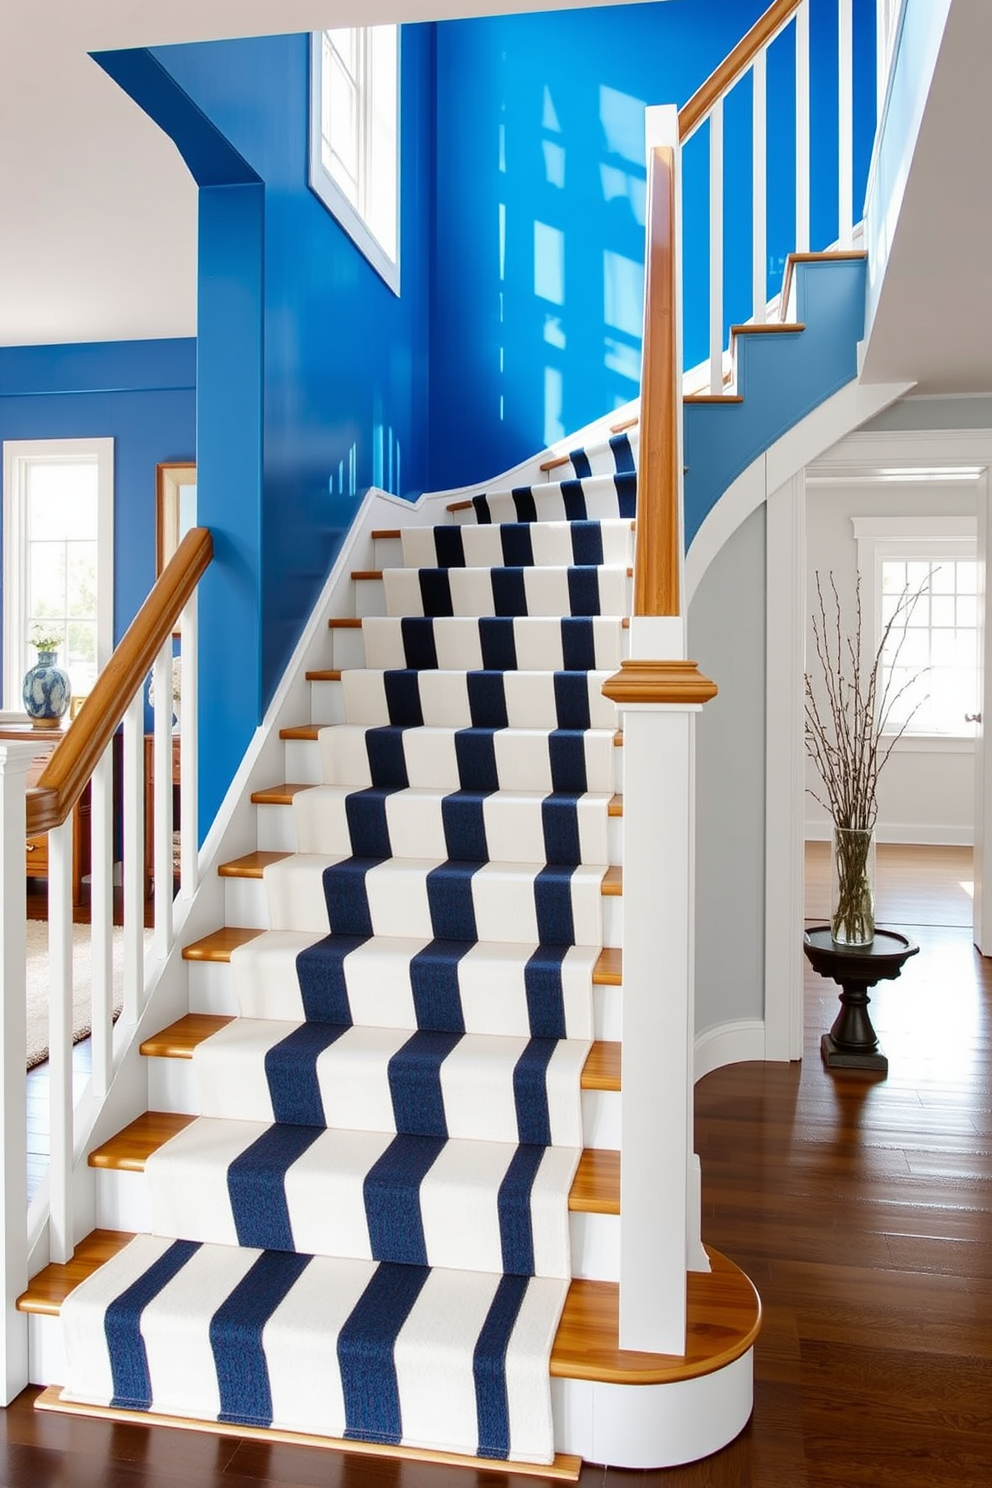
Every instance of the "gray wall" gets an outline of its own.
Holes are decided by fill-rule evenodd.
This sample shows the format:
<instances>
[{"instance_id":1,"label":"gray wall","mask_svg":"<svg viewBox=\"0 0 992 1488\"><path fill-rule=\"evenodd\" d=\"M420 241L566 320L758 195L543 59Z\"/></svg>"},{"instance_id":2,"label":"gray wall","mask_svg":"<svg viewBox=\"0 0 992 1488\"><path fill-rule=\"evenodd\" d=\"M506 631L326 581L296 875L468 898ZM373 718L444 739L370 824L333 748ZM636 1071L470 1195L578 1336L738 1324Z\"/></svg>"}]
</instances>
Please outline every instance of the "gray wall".
<instances>
[{"instance_id":1,"label":"gray wall","mask_svg":"<svg viewBox=\"0 0 992 1488\"><path fill-rule=\"evenodd\" d=\"M873 419L864 424L859 432L876 432L951 429L982 429L992 427L992 396L915 397L910 395L892 404Z\"/></svg>"},{"instance_id":2,"label":"gray wall","mask_svg":"<svg viewBox=\"0 0 992 1488\"><path fill-rule=\"evenodd\" d=\"M688 653L720 689L697 717L697 769L696 1032L736 1019L764 1017L765 687L766 519L763 505L739 527L708 568L692 601L688 621Z\"/></svg>"}]
</instances>

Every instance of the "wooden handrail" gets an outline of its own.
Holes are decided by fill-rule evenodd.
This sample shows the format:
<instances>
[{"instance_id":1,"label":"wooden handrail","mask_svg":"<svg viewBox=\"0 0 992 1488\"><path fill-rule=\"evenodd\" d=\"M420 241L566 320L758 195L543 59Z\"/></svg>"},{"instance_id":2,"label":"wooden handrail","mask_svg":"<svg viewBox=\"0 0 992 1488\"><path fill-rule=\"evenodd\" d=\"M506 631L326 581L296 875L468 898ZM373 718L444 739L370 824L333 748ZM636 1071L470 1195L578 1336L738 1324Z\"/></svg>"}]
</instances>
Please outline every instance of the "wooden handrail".
<instances>
[{"instance_id":1,"label":"wooden handrail","mask_svg":"<svg viewBox=\"0 0 992 1488\"><path fill-rule=\"evenodd\" d=\"M677 350L675 219L675 160L672 146L654 147L649 164L649 231L646 268L645 301L648 311L645 322L642 380L641 435L638 484L639 488L633 610L637 616L678 616L679 608L680 547L678 422L681 392Z\"/></svg>"},{"instance_id":2,"label":"wooden handrail","mask_svg":"<svg viewBox=\"0 0 992 1488\"><path fill-rule=\"evenodd\" d=\"M717 100L727 92L751 64L758 53L771 42L799 7L803 0L775 0L749 31L679 111L679 138L684 141L705 118Z\"/></svg>"},{"instance_id":3,"label":"wooden handrail","mask_svg":"<svg viewBox=\"0 0 992 1488\"><path fill-rule=\"evenodd\" d=\"M39 835L63 823L69 816L138 689L176 625L181 614L212 558L213 546L209 528L192 528L183 538L171 560L155 584L88 695L70 729L53 752L35 788L26 792L27 835Z\"/></svg>"}]
</instances>

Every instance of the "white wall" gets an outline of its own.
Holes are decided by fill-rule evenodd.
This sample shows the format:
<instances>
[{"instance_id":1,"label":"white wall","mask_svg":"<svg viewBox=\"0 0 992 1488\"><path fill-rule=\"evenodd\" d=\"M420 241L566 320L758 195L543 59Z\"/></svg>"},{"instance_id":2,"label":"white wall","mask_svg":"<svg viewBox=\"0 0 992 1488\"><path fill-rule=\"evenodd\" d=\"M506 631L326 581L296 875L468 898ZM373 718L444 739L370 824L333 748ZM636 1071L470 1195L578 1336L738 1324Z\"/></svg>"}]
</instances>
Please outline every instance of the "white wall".
<instances>
[{"instance_id":1,"label":"white wall","mask_svg":"<svg viewBox=\"0 0 992 1488\"><path fill-rule=\"evenodd\" d=\"M877 834L879 841L969 844L973 841L974 801L974 747L971 741L940 742L917 739L898 742L879 783ZM810 609L815 601L815 573L834 572L842 597L853 595L857 568L857 550L851 519L856 516L907 516L976 515L976 485L962 482L913 484L841 481L827 485L810 485L807 489L807 589ZM806 794L806 838L829 838L829 822L825 810ZM807 787L818 788L818 775L807 760ZM813 656L811 631L807 636L807 657Z\"/></svg>"}]
</instances>

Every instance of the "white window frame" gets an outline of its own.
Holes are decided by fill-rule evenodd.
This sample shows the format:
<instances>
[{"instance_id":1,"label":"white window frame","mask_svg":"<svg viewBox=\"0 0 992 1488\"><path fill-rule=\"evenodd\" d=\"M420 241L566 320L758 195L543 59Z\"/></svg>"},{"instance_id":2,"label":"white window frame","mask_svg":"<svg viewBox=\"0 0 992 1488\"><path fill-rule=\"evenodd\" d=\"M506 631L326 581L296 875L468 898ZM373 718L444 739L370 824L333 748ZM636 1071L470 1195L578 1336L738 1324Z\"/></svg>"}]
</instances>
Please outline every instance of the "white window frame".
<instances>
[{"instance_id":1,"label":"white window frame","mask_svg":"<svg viewBox=\"0 0 992 1488\"><path fill-rule=\"evenodd\" d=\"M323 109L325 82L324 55L324 31L313 32L311 38L309 185L348 234L371 265L396 295L400 294L401 189L401 27L396 25L395 130L395 245L384 244L378 239L358 206L351 202L323 163ZM371 122L373 103L369 52L363 47L363 77L359 80L359 147L360 195L369 190ZM364 33L375 28L353 28Z\"/></svg>"},{"instance_id":2,"label":"white window frame","mask_svg":"<svg viewBox=\"0 0 992 1488\"><path fill-rule=\"evenodd\" d=\"M21 696L28 646L26 610L28 589L25 500L27 471L32 463L75 463L95 459L97 467L98 517L97 551L97 672L104 668L113 650L114 581L114 438L3 441L3 708L23 721Z\"/></svg>"},{"instance_id":3,"label":"white window frame","mask_svg":"<svg viewBox=\"0 0 992 1488\"><path fill-rule=\"evenodd\" d=\"M884 560L956 560L977 561L977 518L969 515L948 515L944 516L851 517L858 555L857 561L865 620L863 642L867 665L874 658L881 635L881 565ZM970 752L974 749L974 733L968 731L962 720L961 732L937 734L909 729L896 743L897 751ZM980 706L976 692L976 712Z\"/></svg>"}]
</instances>

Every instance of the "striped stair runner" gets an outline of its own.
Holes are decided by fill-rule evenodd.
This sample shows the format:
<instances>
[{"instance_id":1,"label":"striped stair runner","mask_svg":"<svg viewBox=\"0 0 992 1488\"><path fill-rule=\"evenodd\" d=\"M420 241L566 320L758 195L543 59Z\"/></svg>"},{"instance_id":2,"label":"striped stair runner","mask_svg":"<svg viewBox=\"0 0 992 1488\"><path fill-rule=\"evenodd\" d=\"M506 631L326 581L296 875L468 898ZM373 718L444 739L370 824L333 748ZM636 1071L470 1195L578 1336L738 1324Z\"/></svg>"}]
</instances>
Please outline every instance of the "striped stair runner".
<instances>
[{"instance_id":1,"label":"striped stair runner","mask_svg":"<svg viewBox=\"0 0 992 1488\"><path fill-rule=\"evenodd\" d=\"M608 814L615 789L615 713L600 687L621 660L632 561L633 455L625 433L601 449L571 453L562 479L475 498L458 523L403 532L403 566L383 573L387 614L362 621L366 667L342 675L346 722L319 732L323 784L293 794L297 852L264 867L269 929L231 953L241 1015L194 1050L200 1116L147 1159L151 1227L72 1292L61 1309L67 1358L66 1400L530 1463L554 1459L548 1360L570 1280L568 1197L584 1143L580 1079L593 1037L593 969L604 943L601 881L611 860Z\"/></svg>"}]
</instances>

